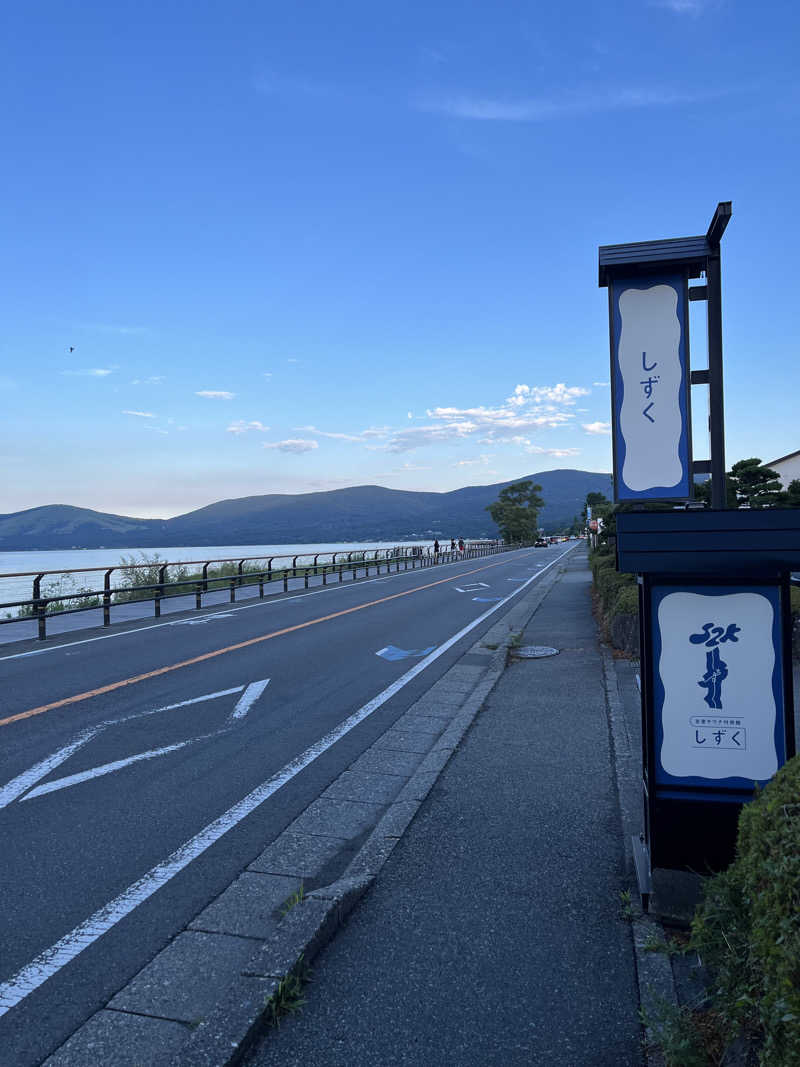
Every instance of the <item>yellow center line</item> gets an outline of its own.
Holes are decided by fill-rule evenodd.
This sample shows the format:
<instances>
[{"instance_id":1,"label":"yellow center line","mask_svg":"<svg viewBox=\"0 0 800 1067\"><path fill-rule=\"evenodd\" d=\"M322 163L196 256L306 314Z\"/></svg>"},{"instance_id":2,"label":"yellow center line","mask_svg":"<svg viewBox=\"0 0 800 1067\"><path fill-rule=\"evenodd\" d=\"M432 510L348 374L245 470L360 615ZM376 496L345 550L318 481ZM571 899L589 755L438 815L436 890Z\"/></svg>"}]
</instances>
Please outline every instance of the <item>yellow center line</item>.
<instances>
[{"instance_id":1,"label":"yellow center line","mask_svg":"<svg viewBox=\"0 0 800 1067\"><path fill-rule=\"evenodd\" d=\"M300 630L381 604L450 582L505 564L510 561L504 560L499 562L460 573L456 575L332 613L304 622L287 627L144 673L117 681L97 688L67 697L0 719L0 727L104 694L187 667Z\"/></svg>"}]
</instances>

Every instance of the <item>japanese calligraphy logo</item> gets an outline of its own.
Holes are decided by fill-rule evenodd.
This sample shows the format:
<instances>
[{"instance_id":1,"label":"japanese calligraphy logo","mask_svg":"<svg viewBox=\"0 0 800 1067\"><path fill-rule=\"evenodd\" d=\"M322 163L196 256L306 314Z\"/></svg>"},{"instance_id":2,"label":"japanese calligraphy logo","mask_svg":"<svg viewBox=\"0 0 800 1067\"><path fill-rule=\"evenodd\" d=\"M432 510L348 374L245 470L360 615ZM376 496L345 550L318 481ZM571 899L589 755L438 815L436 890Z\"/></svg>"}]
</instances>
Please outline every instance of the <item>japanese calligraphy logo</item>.
<instances>
[{"instance_id":1,"label":"japanese calligraphy logo","mask_svg":"<svg viewBox=\"0 0 800 1067\"><path fill-rule=\"evenodd\" d=\"M729 641L738 643L737 635L742 629L735 623L730 623L727 628L708 622L701 627L701 632L690 635L689 640L691 644L704 645L708 650L706 654L706 670L698 685L706 690L706 694L703 698L711 709L722 710L722 683L728 676L727 663L721 659L718 645Z\"/></svg>"}]
</instances>

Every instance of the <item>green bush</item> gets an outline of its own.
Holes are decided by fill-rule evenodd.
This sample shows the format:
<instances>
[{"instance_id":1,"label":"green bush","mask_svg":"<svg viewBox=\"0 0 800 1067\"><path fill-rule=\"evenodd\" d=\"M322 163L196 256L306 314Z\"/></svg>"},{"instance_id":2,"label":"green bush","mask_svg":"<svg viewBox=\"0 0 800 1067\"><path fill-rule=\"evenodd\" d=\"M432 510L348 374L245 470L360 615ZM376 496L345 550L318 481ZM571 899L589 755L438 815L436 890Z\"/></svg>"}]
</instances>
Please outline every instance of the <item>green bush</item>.
<instances>
[{"instance_id":1,"label":"green bush","mask_svg":"<svg viewBox=\"0 0 800 1067\"><path fill-rule=\"evenodd\" d=\"M611 613L614 615L637 615L639 606L638 586L635 582L624 585L619 589L611 607Z\"/></svg>"},{"instance_id":2,"label":"green bush","mask_svg":"<svg viewBox=\"0 0 800 1067\"><path fill-rule=\"evenodd\" d=\"M735 1033L742 1025L762 1032L761 1063L766 1067L782 1067L800 1063L800 756L789 761L757 797L743 808L740 818L735 861L726 871L707 880L703 899L692 924L692 943L715 976L714 1005Z\"/></svg>"},{"instance_id":3,"label":"green bush","mask_svg":"<svg viewBox=\"0 0 800 1067\"><path fill-rule=\"evenodd\" d=\"M790 597L791 613L794 619L800 617L800 587L792 585L790 592Z\"/></svg>"}]
</instances>

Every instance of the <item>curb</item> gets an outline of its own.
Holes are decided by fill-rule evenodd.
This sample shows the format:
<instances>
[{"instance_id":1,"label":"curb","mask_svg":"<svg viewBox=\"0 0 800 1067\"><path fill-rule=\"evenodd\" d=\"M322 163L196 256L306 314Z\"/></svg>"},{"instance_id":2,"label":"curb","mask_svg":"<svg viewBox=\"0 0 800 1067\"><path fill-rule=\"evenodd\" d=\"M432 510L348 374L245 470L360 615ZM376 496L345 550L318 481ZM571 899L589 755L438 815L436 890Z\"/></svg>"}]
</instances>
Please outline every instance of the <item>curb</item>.
<instances>
[{"instance_id":1,"label":"curb","mask_svg":"<svg viewBox=\"0 0 800 1067\"><path fill-rule=\"evenodd\" d=\"M267 1003L283 978L301 971L334 936L363 895L368 891L474 720L488 696L504 672L513 628L523 630L563 571L563 567L554 570L546 582L533 587L534 595L515 604L465 655L472 655L503 628L506 632L492 656L484 677L478 682L448 726L370 834L341 877L328 886L311 892L301 906L289 913L269 941L259 951L217 1008L202 1022L170 1062L170 1067L231 1067L240 1063L267 1028Z\"/></svg>"},{"instance_id":2,"label":"curb","mask_svg":"<svg viewBox=\"0 0 800 1067\"><path fill-rule=\"evenodd\" d=\"M617 790L625 860L625 873L631 898L631 925L640 1008L643 1018L643 1056L647 1067L663 1067L665 1062L660 1049L656 1047L655 1035L645 1020L653 1018L659 1007L665 1004L678 1007L678 996L672 967L668 955L645 948L646 944L666 943L662 924L644 912L639 903L631 839L639 834L642 828L641 797L641 759L638 745L634 745L625 721L615 662L609 646L601 642L603 662L603 678L607 708L613 772Z\"/></svg>"}]
</instances>

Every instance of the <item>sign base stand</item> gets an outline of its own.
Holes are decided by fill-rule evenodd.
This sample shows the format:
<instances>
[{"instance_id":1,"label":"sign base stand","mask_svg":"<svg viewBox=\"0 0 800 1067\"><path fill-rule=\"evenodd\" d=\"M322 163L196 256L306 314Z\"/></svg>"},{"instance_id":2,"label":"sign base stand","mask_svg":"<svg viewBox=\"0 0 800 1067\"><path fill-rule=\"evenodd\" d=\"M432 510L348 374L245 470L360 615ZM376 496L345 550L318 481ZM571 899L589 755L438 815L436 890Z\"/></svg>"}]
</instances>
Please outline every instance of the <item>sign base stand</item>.
<instances>
[{"instance_id":1,"label":"sign base stand","mask_svg":"<svg viewBox=\"0 0 800 1067\"><path fill-rule=\"evenodd\" d=\"M650 899L652 892L652 879L649 850L643 834L632 835L633 856L642 908L644 912L648 912Z\"/></svg>"}]
</instances>

